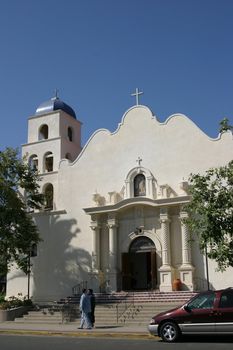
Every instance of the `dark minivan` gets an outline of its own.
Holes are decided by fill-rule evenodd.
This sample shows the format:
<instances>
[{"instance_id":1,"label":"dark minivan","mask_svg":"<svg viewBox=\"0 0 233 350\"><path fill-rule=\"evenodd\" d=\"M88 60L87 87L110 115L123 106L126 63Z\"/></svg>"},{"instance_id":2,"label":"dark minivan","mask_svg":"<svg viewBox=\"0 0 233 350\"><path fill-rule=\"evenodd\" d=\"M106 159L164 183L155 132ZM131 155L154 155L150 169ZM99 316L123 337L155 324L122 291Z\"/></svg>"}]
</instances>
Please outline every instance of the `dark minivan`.
<instances>
[{"instance_id":1,"label":"dark minivan","mask_svg":"<svg viewBox=\"0 0 233 350\"><path fill-rule=\"evenodd\" d=\"M167 342L174 342L183 334L233 334L233 288L227 288L227 289L215 291L208 291L199 293L183 305L177 308L163 312L153 317L148 327L149 332L153 335L157 335Z\"/></svg>"}]
</instances>

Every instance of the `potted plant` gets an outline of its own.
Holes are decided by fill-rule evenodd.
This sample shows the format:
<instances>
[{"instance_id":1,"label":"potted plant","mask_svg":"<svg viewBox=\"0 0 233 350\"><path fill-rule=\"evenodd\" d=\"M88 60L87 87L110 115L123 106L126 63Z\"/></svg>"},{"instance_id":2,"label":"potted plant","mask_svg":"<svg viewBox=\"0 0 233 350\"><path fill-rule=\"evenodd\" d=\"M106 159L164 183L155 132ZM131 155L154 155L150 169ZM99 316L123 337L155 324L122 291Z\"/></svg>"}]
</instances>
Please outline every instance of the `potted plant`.
<instances>
[{"instance_id":1,"label":"potted plant","mask_svg":"<svg viewBox=\"0 0 233 350\"><path fill-rule=\"evenodd\" d=\"M175 278L172 284L173 290L174 291L180 291L182 286L182 283L180 279L179 278Z\"/></svg>"},{"instance_id":2,"label":"potted plant","mask_svg":"<svg viewBox=\"0 0 233 350\"><path fill-rule=\"evenodd\" d=\"M19 317L26 313L32 306L33 305L31 299L27 299L26 297L22 297L22 294L18 294L18 297L13 296L8 298L9 299L5 299L5 296L1 295L0 298L0 322L8 321L12 321L17 317Z\"/></svg>"}]
</instances>

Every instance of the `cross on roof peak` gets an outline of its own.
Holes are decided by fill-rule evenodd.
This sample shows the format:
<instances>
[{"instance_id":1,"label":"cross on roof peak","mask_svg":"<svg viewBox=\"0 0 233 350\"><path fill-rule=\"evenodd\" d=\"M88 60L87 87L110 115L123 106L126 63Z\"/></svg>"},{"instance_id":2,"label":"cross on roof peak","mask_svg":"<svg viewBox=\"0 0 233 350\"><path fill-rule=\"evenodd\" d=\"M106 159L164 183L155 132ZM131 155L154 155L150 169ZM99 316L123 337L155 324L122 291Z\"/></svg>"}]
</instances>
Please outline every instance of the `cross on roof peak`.
<instances>
[{"instance_id":1,"label":"cross on roof peak","mask_svg":"<svg viewBox=\"0 0 233 350\"><path fill-rule=\"evenodd\" d=\"M143 92L140 92L138 88L137 87L135 93L132 93L131 96L135 96L136 98L136 104L138 107L139 103L139 96L143 94Z\"/></svg>"}]
</instances>

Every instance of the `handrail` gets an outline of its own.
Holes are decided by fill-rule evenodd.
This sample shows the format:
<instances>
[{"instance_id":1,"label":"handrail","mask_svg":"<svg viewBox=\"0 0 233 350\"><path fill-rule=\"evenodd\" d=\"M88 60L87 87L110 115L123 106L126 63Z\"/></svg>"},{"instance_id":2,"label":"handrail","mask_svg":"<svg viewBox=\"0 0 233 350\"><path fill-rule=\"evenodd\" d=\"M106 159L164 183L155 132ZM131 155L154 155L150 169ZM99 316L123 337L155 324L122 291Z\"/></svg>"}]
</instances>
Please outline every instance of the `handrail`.
<instances>
[{"instance_id":1,"label":"handrail","mask_svg":"<svg viewBox=\"0 0 233 350\"><path fill-rule=\"evenodd\" d=\"M62 323L72 322L73 321L78 317L79 311L79 307L77 305L71 304L63 304L61 309L62 319Z\"/></svg>"},{"instance_id":2,"label":"handrail","mask_svg":"<svg viewBox=\"0 0 233 350\"><path fill-rule=\"evenodd\" d=\"M129 308L133 307L134 309L134 293L131 293L131 296L128 292L123 300L119 301L116 306L117 316L117 323L119 323L120 318L122 318L125 313L129 310ZM128 302L129 299L133 300L130 302ZM126 318L126 316L124 319L124 323ZM122 309L123 306L123 311Z\"/></svg>"},{"instance_id":3,"label":"handrail","mask_svg":"<svg viewBox=\"0 0 233 350\"><path fill-rule=\"evenodd\" d=\"M72 287L72 293L74 296L77 295L81 294L81 293L83 289L87 289L87 281L81 281L81 282Z\"/></svg>"}]
</instances>

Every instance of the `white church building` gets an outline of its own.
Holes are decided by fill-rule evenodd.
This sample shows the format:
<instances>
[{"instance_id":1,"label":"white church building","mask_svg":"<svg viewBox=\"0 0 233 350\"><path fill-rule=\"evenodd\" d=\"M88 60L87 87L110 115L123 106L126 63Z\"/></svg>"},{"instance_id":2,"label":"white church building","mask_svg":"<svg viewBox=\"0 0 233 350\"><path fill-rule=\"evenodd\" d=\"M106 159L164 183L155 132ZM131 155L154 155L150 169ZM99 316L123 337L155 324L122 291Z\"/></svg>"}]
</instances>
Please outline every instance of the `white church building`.
<instances>
[{"instance_id":1,"label":"white church building","mask_svg":"<svg viewBox=\"0 0 233 350\"><path fill-rule=\"evenodd\" d=\"M30 282L30 296L36 301L58 300L72 294L75 289L85 285L97 292L102 291L109 292L139 290L171 291L174 279L179 278L182 283L182 290L202 290L207 288L207 267L210 287L216 289L233 285L233 269L229 268L223 273L216 271L216 263L209 260L207 265L205 257L200 251L197 241L190 240L188 229L183 220L187 215L183 206L191 200L187 191L188 179L191 173L204 173L207 169L227 164L233 157L233 137L230 131L222 133L215 139L209 137L183 114L174 114L161 124L147 106L140 105L136 93L136 104L125 112L116 130L112 132L105 129L96 130L84 147L81 146L81 123L77 118L73 109L57 97L41 104L37 109L35 115L28 119L28 141L22 147L22 153L27 156L31 166L36 167L41 175L40 187L46 198L44 209L32 214L38 226L42 241L38 246L35 256L31 258L31 273L29 277L17 269L10 272L7 279L7 296L27 293Z\"/></svg>"}]
</instances>

